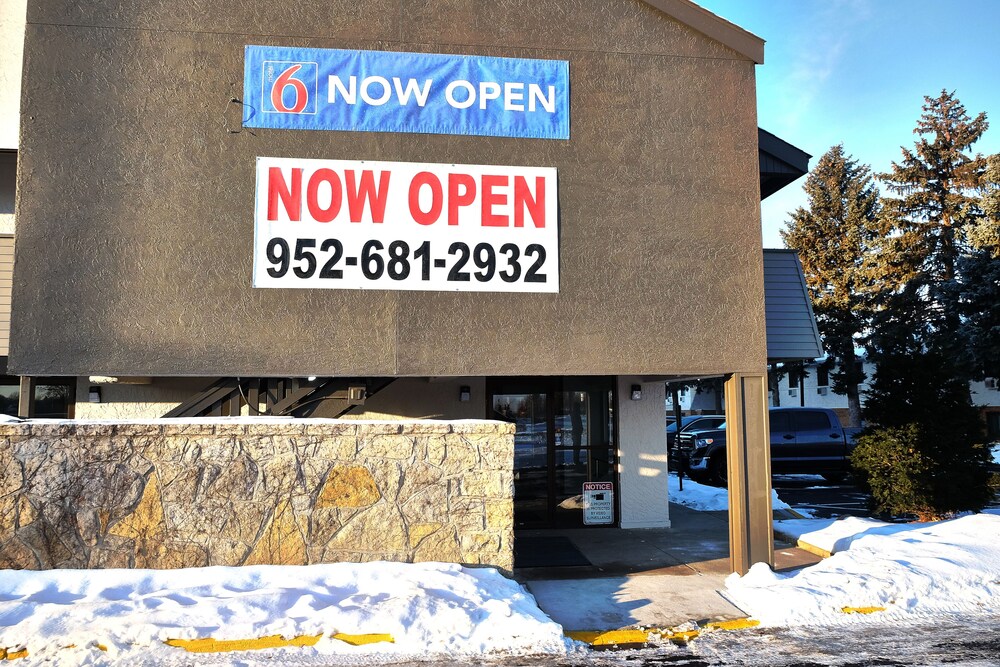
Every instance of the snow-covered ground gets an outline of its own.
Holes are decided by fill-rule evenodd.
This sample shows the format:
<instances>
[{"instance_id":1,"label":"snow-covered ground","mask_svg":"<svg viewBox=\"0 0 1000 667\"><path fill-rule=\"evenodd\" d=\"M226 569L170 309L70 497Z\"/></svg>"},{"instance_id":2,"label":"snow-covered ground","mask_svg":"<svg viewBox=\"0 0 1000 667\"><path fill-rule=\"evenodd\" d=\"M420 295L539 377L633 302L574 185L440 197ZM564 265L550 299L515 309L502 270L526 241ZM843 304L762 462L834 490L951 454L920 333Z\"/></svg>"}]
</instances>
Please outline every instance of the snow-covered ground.
<instances>
[{"instance_id":1,"label":"snow-covered ground","mask_svg":"<svg viewBox=\"0 0 1000 667\"><path fill-rule=\"evenodd\" d=\"M442 663L478 660L484 657L546 655L563 662L581 649L563 636L563 628L544 615L526 589L490 568L469 568L448 564L371 563L174 570L0 571L0 649L29 649L23 665L156 665L167 667L195 664L241 666L261 664L369 664L434 659ZM744 576L727 578L724 596L765 626L845 625L859 622L932 620L949 614L1000 616L1000 515L983 513L935 523L890 524L864 519L783 521L777 527L835 555L791 574L777 574L761 563ZM321 636L314 646L243 653L196 655L162 644L166 639L250 639L271 636ZM726 490L685 481L682 493L671 478L671 499L699 509L725 510ZM335 635L390 635L393 641L353 646ZM870 615L846 614L851 608L883 609Z\"/></svg>"},{"instance_id":2,"label":"snow-covered ground","mask_svg":"<svg viewBox=\"0 0 1000 667\"><path fill-rule=\"evenodd\" d=\"M90 665L115 664L190 664L192 653L162 644L166 639L248 639L272 636L324 635L312 648L291 648L298 657L364 658L364 662L396 662L409 656L440 656L565 654L571 647L560 626L549 619L520 585L491 569L436 563L413 564L371 563L298 566L215 567L183 570L106 570L0 571L0 648L28 648L27 664ZM337 632L348 635L389 634L394 641L355 646L330 637Z\"/></svg>"},{"instance_id":3,"label":"snow-covered ground","mask_svg":"<svg viewBox=\"0 0 1000 667\"><path fill-rule=\"evenodd\" d=\"M854 540L868 534L877 534L888 535L911 530L914 524L894 524L868 518L848 516L838 519L818 519L784 520L774 522L775 531L795 540L803 540L809 544L832 554L847 549ZM933 525L926 523L922 526Z\"/></svg>"},{"instance_id":4,"label":"snow-covered ground","mask_svg":"<svg viewBox=\"0 0 1000 667\"><path fill-rule=\"evenodd\" d=\"M935 523L888 524L860 519L821 522L819 532L803 531L802 540L836 553L817 564L789 574L776 574L763 564L756 564L746 576L731 575L726 582L725 597L765 625L830 624L851 622L865 617L844 613L845 608L885 608L875 613L881 619L917 619L955 613L1000 613L1000 515L977 514Z\"/></svg>"},{"instance_id":5,"label":"snow-covered ground","mask_svg":"<svg viewBox=\"0 0 1000 667\"><path fill-rule=\"evenodd\" d=\"M699 511L723 511L728 510L728 489L701 484L687 478L683 479L683 492L680 488L681 483L676 474L670 473L668 477L668 490L670 502L680 504ZM772 488L772 510L790 509L789 505L781 500Z\"/></svg>"}]
</instances>

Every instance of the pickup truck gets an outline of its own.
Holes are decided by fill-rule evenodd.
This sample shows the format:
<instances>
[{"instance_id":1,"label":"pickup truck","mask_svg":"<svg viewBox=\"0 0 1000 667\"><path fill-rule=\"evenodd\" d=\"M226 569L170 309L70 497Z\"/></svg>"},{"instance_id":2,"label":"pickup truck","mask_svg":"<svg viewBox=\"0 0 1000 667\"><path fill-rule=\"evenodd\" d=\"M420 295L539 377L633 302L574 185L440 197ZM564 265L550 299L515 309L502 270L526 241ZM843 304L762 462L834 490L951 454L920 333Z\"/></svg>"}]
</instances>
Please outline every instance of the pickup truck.
<instances>
[{"instance_id":1,"label":"pickup truck","mask_svg":"<svg viewBox=\"0 0 1000 667\"><path fill-rule=\"evenodd\" d=\"M830 481L842 481L851 471L849 456L855 445L854 438L858 429L844 429L833 410L818 408L771 408L769 412L771 461L771 474L818 474ZM698 481L704 481L723 486L727 482L726 460L726 432L723 424L719 429L694 431L679 434L671 460L674 469Z\"/></svg>"}]
</instances>

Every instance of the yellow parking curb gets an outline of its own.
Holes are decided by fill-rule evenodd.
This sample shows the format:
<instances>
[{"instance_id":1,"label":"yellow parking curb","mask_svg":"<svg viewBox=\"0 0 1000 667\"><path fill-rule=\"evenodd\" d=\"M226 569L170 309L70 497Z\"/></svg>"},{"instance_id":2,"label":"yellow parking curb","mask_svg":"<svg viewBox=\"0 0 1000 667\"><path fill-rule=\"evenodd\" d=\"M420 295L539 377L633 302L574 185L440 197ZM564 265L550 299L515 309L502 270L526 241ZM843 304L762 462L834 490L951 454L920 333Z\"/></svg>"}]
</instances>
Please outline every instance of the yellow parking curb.
<instances>
[{"instance_id":1,"label":"yellow parking curb","mask_svg":"<svg viewBox=\"0 0 1000 667\"><path fill-rule=\"evenodd\" d=\"M365 634L353 635L340 633L332 634L332 638L352 645L357 646L375 643L394 643L394 639L391 634Z\"/></svg>"},{"instance_id":2,"label":"yellow parking curb","mask_svg":"<svg viewBox=\"0 0 1000 667\"><path fill-rule=\"evenodd\" d=\"M215 639L211 637L203 637L199 639L169 639L164 642L167 646L175 646L191 653L223 653L229 651L258 651L262 649L277 648L283 648L287 646L314 646L324 635L301 635L287 639L279 635L271 635L267 637L258 637L254 639ZM392 635L386 634L351 635L339 632L330 636L334 639L341 641L352 646L359 646L381 642L393 643Z\"/></svg>"},{"instance_id":3,"label":"yellow parking curb","mask_svg":"<svg viewBox=\"0 0 1000 667\"><path fill-rule=\"evenodd\" d=\"M181 639L168 639L164 643L170 646L181 648L189 652L198 653L208 653L270 649L294 646L299 647L313 646L322 638L322 634L316 635L303 635L287 639L280 635L275 635L252 639L220 640L209 637L189 640ZM356 634L334 633L331 638L356 646L381 642L394 643L393 637L388 634Z\"/></svg>"},{"instance_id":4,"label":"yellow parking curb","mask_svg":"<svg viewBox=\"0 0 1000 667\"><path fill-rule=\"evenodd\" d=\"M708 623L705 627L717 630L724 630L729 631L746 629L759 626L760 625L760 621L748 618L741 618L732 620Z\"/></svg>"},{"instance_id":5,"label":"yellow parking curb","mask_svg":"<svg viewBox=\"0 0 1000 667\"><path fill-rule=\"evenodd\" d=\"M14 649L0 648L0 660L7 660L9 661L28 657L28 652L26 648Z\"/></svg>"},{"instance_id":6,"label":"yellow parking curb","mask_svg":"<svg viewBox=\"0 0 1000 667\"><path fill-rule=\"evenodd\" d=\"M686 644L700 636L702 630L669 631L665 630L659 635L664 639L676 644Z\"/></svg>"},{"instance_id":7,"label":"yellow parking curb","mask_svg":"<svg viewBox=\"0 0 1000 667\"><path fill-rule=\"evenodd\" d=\"M634 629L632 630L594 631L572 631L564 633L569 638L595 646L606 646L630 644L643 644L648 642L651 631Z\"/></svg>"},{"instance_id":8,"label":"yellow parking curb","mask_svg":"<svg viewBox=\"0 0 1000 667\"><path fill-rule=\"evenodd\" d=\"M687 643L698 637L704 631L713 631L717 630L728 631L741 630L759 626L759 621L745 618L725 621L711 622L705 624L704 629L683 630L667 629L633 629L602 631L569 631L564 634L574 640L586 643L594 647L601 646L632 645L649 643L651 639L665 640L674 643Z\"/></svg>"},{"instance_id":9,"label":"yellow parking curb","mask_svg":"<svg viewBox=\"0 0 1000 667\"><path fill-rule=\"evenodd\" d=\"M196 653L206 653L268 649L292 646L311 646L316 644L323 635L299 636L287 640L282 635L275 635L252 639L220 640L209 637L190 640L180 639L168 639L164 643L170 646L182 648L189 652Z\"/></svg>"},{"instance_id":10,"label":"yellow parking curb","mask_svg":"<svg viewBox=\"0 0 1000 667\"><path fill-rule=\"evenodd\" d=\"M823 558L831 558L832 552L822 549L798 539L797 544L798 547L808 552Z\"/></svg>"},{"instance_id":11,"label":"yellow parking curb","mask_svg":"<svg viewBox=\"0 0 1000 667\"><path fill-rule=\"evenodd\" d=\"M840 610L846 614L869 614L886 611L886 607L874 606L868 607L844 607Z\"/></svg>"}]
</instances>

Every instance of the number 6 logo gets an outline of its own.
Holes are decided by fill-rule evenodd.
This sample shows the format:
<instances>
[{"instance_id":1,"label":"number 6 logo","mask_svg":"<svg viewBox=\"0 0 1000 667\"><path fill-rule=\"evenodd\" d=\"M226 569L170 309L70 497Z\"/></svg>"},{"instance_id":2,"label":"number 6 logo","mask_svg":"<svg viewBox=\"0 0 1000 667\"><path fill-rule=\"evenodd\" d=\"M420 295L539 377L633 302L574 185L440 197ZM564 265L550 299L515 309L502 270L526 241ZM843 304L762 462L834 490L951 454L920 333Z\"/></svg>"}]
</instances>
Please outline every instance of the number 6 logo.
<instances>
[{"instance_id":1,"label":"number 6 logo","mask_svg":"<svg viewBox=\"0 0 1000 667\"><path fill-rule=\"evenodd\" d=\"M315 113L316 74L317 68L316 63L276 63L272 61L265 64L265 82L270 81L270 89L265 95L264 111L273 113L292 114Z\"/></svg>"}]
</instances>

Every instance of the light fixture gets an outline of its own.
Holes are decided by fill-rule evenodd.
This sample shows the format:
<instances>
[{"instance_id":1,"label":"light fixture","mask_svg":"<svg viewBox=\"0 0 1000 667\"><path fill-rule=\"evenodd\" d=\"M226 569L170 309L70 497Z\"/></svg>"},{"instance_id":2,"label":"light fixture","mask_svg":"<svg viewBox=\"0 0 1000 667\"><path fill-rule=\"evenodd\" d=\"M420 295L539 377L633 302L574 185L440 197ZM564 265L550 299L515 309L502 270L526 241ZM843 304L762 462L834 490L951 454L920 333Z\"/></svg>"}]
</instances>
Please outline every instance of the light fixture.
<instances>
[{"instance_id":1,"label":"light fixture","mask_svg":"<svg viewBox=\"0 0 1000 667\"><path fill-rule=\"evenodd\" d=\"M471 390L470 386L464 385L460 387L459 398L460 402L467 402L471 400Z\"/></svg>"},{"instance_id":2,"label":"light fixture","mask_svg":"<svg viewBox=\"0 0 1000 667\"><path fill-rule=\"evenodd\" d=\"M631 400L637 401L642 399L642 392L641 385L637 384L633 384L631 387Z\"/></svg>"},{"instance_id":3,"label":"light fixture","mask_svg":"<svg viewBox=\"0 0 1000 667\"><path fill-rule=\"evenodd\" d=\"M89 393L88 397L90 403L101 403L101 387L96 385L91 385L89 388Z\"/></svg>"}]
</instances>

